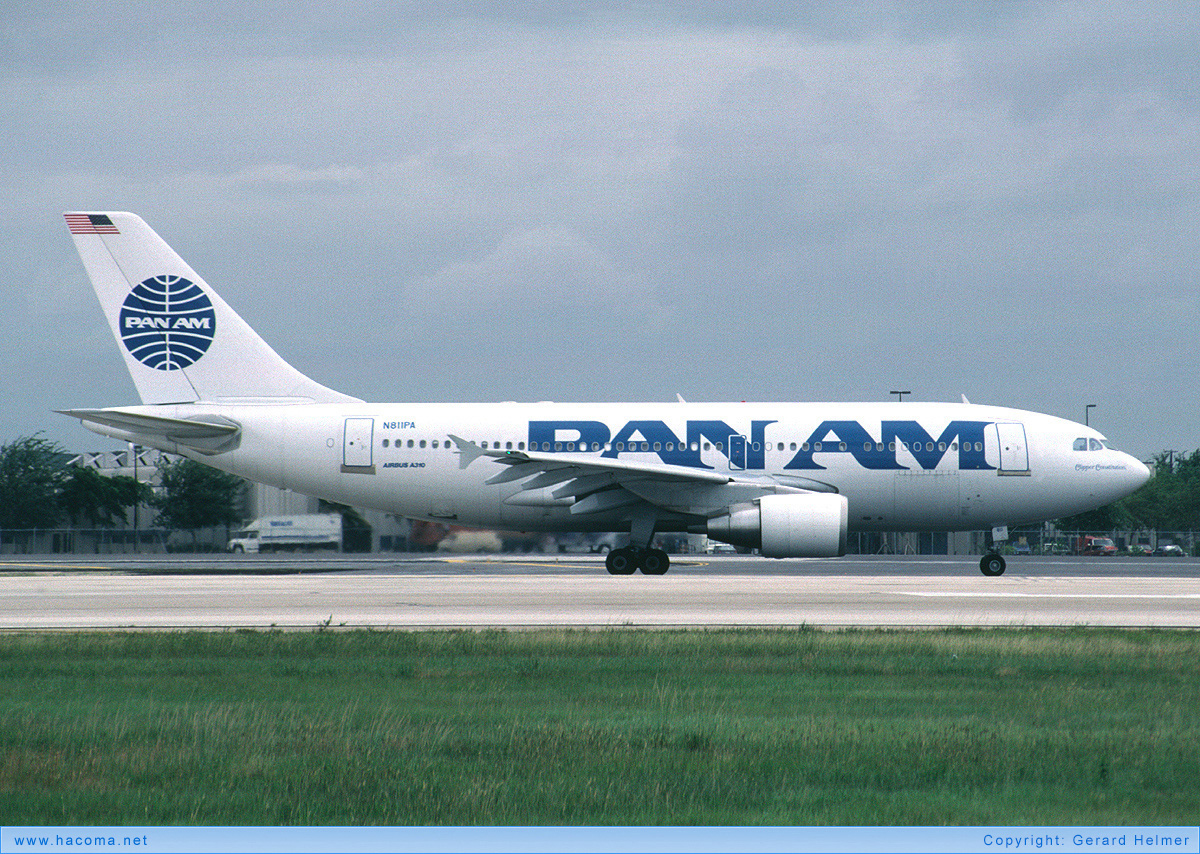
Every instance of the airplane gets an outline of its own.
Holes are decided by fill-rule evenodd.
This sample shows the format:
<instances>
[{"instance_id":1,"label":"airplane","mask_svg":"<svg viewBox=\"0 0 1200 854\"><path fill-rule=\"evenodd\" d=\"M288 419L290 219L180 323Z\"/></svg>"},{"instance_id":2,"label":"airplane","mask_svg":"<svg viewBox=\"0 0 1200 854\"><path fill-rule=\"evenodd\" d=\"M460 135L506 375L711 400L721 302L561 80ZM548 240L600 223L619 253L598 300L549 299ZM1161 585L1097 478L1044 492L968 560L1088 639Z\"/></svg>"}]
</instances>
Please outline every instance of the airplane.
<instances>
[{"instance_id":1,"label":"airplane","mask_svg":"<svg viewBox=\"0 0 1200 854\"><path fill-rule=\"evenodd\" d=\"M139 216L125 212L68 212L65 220L142 402L139 406L60 410L101 435L177 454L260 483L409 518L524 531L630 533L630 544L610 551L605 566L613 575L662 575L669 567L669 555L652 545L657 533L696 532L776 559L844 556L849 532L993 530L993 544L1007 538L1007 526L1075 515L1126 496L1148 480L1147 466L1114 448L1094 429L1058 417L1010 408L950 402L787 402L495 403L371 403L316 383L284 360ZM979 561L984 576L1002 575L1006 561L994 548Z\"/></svg>"}]
</instances>

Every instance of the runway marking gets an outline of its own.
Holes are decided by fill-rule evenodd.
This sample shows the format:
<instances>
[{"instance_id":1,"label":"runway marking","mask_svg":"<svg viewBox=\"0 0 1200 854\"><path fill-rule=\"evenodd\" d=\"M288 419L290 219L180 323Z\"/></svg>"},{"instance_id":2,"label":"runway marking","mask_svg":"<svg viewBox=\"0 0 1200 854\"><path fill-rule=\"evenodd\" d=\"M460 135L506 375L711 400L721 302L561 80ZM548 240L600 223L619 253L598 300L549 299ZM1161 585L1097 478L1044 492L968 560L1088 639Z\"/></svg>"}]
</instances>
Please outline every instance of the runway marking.
<instances>
[{"instance_id":1,"label":"runway marking","mask_svg":"<svg viewBox=\"0 0 1200 854\"><path fill-rule=\"evenodd\" d=\"M482 561L465 558L463 559L444 559L438 562L450 564L489 564L519 567L527 567L543 569L552 568L594 569L596 565L592 564L570 563L554 561L529 562L507 561L494 561L490 560Z\"/></svg>"},{"instance_id":2,"label":"runway marking","mask_svg":"<svg viewBox=\"0 0 1200 854\"><path fill-rule=\"evenodd\" d=\"M25 563L9 562L5 561L0 564L0 572L10 568L25 569L54 569L61 570L65 568L72 569L103 570L113 569L112 565L87 565L63 562L59 563Z\"/></svg>"},{"instance_id":3,"label":"runway marking","mask_svg":"<svg viewBox=\"0 0 1200 854\"><path fill-rule=\"evenodd\" d=\"M1111 594L1101 593L1074 592L1068 593L1032 592L928 591L894 591L900 595L923 598L1043 598L1092 599L1161 599L1165 600L1200 599L1200 593L1165 594L1155 593L1115 593Z\"/></svg>"}]
</instances>

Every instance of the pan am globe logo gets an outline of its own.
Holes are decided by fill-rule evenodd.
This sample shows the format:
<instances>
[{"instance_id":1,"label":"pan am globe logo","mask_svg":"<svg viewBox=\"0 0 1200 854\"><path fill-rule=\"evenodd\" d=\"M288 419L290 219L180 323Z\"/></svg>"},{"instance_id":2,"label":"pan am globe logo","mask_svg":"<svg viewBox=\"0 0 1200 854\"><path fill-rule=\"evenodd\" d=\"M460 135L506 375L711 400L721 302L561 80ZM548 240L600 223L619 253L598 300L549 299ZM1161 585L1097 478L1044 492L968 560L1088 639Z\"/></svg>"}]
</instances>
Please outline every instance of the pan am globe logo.
<instances>
[{"instance_id":1,"label":"pan am globe logo","mask_svg":"<svg viewBox=\"0 0 1200 854\"><path fill-rule=\"evenodd\" d=\"M187 368L203 356L211 344L215 334L215 313L211 301L199 286L184 277L163 275L144 280L134 287L123 303L119 317L120 336L126 348L141 363L156 370L169 371Z\"/></svg>"}]
</instances>

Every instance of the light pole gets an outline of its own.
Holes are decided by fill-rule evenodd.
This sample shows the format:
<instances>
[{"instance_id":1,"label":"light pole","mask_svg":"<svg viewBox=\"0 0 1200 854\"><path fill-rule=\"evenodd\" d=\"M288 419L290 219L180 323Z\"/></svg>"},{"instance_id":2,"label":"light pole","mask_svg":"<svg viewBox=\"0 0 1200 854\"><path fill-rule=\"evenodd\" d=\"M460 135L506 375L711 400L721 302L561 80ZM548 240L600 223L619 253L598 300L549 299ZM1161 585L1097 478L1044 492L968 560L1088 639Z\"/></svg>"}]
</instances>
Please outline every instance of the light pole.
<instances>
[{"instance_id":1,"label":"light pole","mask_svg":"<svg viewBox=\"0 0 1200 854\"><path fill-rule=\"evenodd\" d=\"M897 395L898 401L902 402L904 395L913 393L910 390L892 390L888 393L895 395Z\"/></svg>"},{"instance_id":2,"label":"light pole","mask_svg":"<svg viewBox=\"0 0 1200 854\"><path fill-rule=\"evenodd\" d=\"M133 458L133 475L135 483L135 488L139 492L135 494L134 515L134 554L140 553L139 531L140 482L138 479L138 458L140 447L136 444L130 443L130 452Z\"/></svg>"},{"instance_id":3,"label":"light pole","mask_svg":"<svg viewBox=\"0 0 1200 854\"><path fill-rule=\"evenodd\" d=\"M1089 416L1091 408L1094 408L1098 405L1093 403L1085 405L1085 426L1089 426Z\"/></svg>"}]
</instances>

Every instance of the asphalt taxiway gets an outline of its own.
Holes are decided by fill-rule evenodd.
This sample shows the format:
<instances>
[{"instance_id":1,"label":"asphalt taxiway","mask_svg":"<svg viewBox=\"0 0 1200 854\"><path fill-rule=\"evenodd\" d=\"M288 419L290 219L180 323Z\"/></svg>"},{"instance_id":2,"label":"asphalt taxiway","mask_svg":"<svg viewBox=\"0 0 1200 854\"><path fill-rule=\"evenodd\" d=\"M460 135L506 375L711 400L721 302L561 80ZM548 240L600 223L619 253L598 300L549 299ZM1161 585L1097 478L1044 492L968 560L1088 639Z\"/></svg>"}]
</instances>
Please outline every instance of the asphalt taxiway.
<instances>
[{"instance_id":1,"label":"asphalt taxiway","mask_svg":"<svg viewBox=\"0 0 1200 854\"><path fill-rule=\"evenodd\" d=\"M978 558L894 556L775 561L746 557L676 556L667 576L609 576L600 557L456 556L200 558L102 556L67 558L7 556L0 558L0 630L327 628L429 629L442 628L814 626L818 627L932 627L1081 626L1200 628L1200 561L1192 559L1012 558L1005 576L987 579L978 571Z\"/></svg>"}]
</instances>

